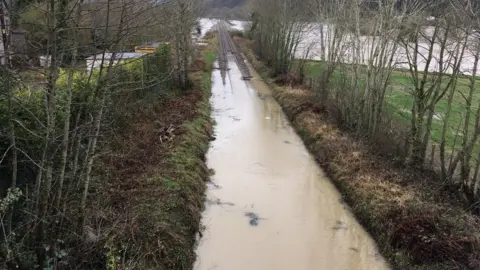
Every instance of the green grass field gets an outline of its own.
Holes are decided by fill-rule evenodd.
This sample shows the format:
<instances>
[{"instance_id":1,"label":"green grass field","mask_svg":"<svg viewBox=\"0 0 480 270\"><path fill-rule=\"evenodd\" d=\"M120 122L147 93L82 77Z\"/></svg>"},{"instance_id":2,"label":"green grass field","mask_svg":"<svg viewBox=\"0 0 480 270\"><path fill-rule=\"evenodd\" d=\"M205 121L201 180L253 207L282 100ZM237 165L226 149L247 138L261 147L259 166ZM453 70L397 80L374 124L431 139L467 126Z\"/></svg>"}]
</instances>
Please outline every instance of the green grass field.
<instances>
[{"instance_id":1,"label":"green grass field","mask_svg":"<svg viewBox=\"0 0 480 270\"><path fill-rule=\"evenodd\" d=\"M392 73L386 99L387 103L387 108L391 110L394 118L403 123L408 125L410 121L412 102L412 97L411 93L413 86L410 76L409 71L398 69ZM464 121L466 102L465 98L468 93L470 81L468 77L461 77L457 83L457 90L454 96L448 130L446 136L447 145L450 150L454 147L458 149L461 143L463 134L457 132ZM433 144L438 144L441 140L443 124L443 118L447 111L448 105L447 94L437 103L433 123L431 138ZM306 66L306 74L307 78L318 78L326 68L325 62L315 61L309 61ZM470 136L475 123L475 109L479 106L480 96L480 90L474 94L472 105L470 121ZM338 69L333 75L333 83L340 82L345 74ZM477 143L474 153L476 153L480 150ZM480 78L476 81L480 86Z\"/></svg>"}]
</instances>

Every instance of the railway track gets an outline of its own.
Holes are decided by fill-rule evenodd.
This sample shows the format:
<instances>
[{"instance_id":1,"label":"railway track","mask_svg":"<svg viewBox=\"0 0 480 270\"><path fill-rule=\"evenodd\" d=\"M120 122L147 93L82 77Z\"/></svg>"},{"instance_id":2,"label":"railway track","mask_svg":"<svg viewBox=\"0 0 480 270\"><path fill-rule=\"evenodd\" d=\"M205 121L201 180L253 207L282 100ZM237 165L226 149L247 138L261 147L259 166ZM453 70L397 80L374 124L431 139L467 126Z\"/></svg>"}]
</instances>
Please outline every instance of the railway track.
<instances>
[{"instance_id":1,"label":"railway track","mask_svg":"<svg viewBox=\"0 0 480 270\"><path fill-rule=\"evenodd\" d=\"M235 44L229 35L227 27L224 21L220 21L217 26L218 37L219 47L218 45L219 50L218 54L219 66L222 72L222 78L225 78L224 73L229 70L228 65L228 56L232 54L235 59L236 63L239 68L242 75L242 79L248 80L252 77L249 70L247 64L246 66L245 60L243 56L237 49Z\"/></svg>"}]
</instances>

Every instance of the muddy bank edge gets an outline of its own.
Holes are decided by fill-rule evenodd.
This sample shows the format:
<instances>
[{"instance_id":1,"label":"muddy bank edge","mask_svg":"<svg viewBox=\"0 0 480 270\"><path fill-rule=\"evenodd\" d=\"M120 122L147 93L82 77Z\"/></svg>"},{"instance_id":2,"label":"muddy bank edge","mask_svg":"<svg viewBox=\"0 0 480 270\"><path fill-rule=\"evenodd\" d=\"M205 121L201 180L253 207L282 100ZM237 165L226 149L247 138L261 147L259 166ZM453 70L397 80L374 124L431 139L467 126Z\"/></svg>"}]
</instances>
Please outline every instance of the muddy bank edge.
<instances>
[{"instance_id":1,"label":"muddy bank edge","mask_svg":"<svg viewBox=\"0 0 480 270\"><path fill-rule=\"evenodd\" d=\"M394 269L480 269L480 257L478 252L480 229L478 217L471 215L459 206L438 198L431 187L415 184L422 179L412 179L383 158L373 154L362 142L342 131L329 119L327 111L314 99L312 93L299 88L276 85L272 78L268 78L269 70L265 64L258 60L250 48L249 41L237 39L237 43L254 69L258 72L271 89L274 96L281 106L308 149L339 190L355 215L376 241L383 255L387 258Z\"/></svg>"},{"instance_id":2,"label":"muddy bank edge","mask_svg":"<svg viewBox=\"0 0 480 270\"><path fill-rule=\"evenodd\" d=\"M195 250L196 236L201 230L201 217L204 207L206 184L210 177L210 173L206 165L206 156L213 133L213 122L211 118L211 107L210 103L213 63L215 59L214 48L210 46L201 53L201 62L200 67L194 67L201 70L189 72L195 89L202 89L202 95L196 105L196 116L184 123L185 130L178 142L168 155L167 165L168 169L164 174L164 183L171 193L167 197L167 201L163 204L165 213L170 221L170 231L165 231L166 236L175 241L175 245L165 246L165 262L151 269L155 269L159 266L166 270L175 269L183 270L192 269L196 258Z\"/></svg>"}]
</instances>

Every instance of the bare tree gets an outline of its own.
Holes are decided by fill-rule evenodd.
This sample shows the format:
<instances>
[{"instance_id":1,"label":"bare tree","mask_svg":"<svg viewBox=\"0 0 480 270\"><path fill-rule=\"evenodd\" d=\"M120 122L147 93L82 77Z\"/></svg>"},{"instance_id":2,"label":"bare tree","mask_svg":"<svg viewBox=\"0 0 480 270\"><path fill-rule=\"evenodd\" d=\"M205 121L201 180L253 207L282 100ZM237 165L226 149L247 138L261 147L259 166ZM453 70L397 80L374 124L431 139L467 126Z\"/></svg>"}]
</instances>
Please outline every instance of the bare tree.
<instances>
[{"instance_id":1,"label":"bare tree","mask_svg":"<svg viewBox=\"0 0 480 270\"><path fill-rule=\"evenodd\" d=\"M181 31L179 55L175 55L181 64L177 70L186 87L188 83L188 66L191 55L190 31L201 9L200 1L194 6L191 1L186 1L187 11L182 18L163 16L170 13L177 2L156 2L137 0L111 0L88 2L81 0L51 1L45 4L34 3L19 11L19 24L30 22L32 13L34 18L42 17L32 29L39 31L38 36L28 32L28 38L48 37L45 41L37 40L30 47L47 56L48 60L44 69L35 68L43 84L33 91L9 65L2 67L1 81L7 90L1 100L1 110L8 113L6 129L9 133L1 139L10 141L1 162L8 167L11 174L9 208L1 213L5 239L9 238L9 260L19 259L13 251L28 253L28 258L37 257L34 261L20 261L29 268L36 264L42 267L58 263L58 253L65 252L64 245L71 245L80 251L89 223L89 207L97 198L90 198L92 184L101 185L101 181L95 176L96 160L104 144L115 128L115 103L124 101L124 96L133 97L130 93L137 93L137 98L141 98L158 85L164 89L171 90L170 78L174 74L171 70L169 56L158 61L153 61L157 54L129 62L121 58L124 51L128 51L127 47L142 41L171 41L169 36L148 35L147 29L157 28L159 33L168 33L167 25L176 25ZM28 207L20 206L14 209L23 215L13 218L13 204L20 196L15 187L21 188ZM79 60L91 53L100 65L96 68L85 69ZM25 176L20 186L17 180L17 175ZM16 242L17 238L12 235L22 235L20 242ZM147 68L147 64L154 65L152 70ZM44 8L36 8L38 4ZM24 71L19 68L22 76Z\"/></svg>"},{"instance_id":2,"label":"bare tree","mask_svg":"<svg viewBox=\"0 0 480 270\"><path fill-rule=\"evenodd\" d=\"M305 16L302 7L305 4L298 1L276 0L258 2L255 10L258 20L254 22L255 27L253 33L257 42L257 53L262 57L266 59L273 68L276 75L286 75L290 70L295 53L300 42L306 26Z\"/></svg>"}]
</instances>

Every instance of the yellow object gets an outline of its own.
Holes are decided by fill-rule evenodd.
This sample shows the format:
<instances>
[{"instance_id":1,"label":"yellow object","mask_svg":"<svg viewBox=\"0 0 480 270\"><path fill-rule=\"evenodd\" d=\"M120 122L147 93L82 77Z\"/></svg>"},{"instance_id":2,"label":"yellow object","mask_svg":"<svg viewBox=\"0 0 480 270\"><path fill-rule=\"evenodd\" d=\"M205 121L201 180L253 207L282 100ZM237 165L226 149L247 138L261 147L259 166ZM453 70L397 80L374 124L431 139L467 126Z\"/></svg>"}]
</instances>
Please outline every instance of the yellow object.
<instances>
[{"instance_id":1,"label":"yellow object","mask_svg":"<svg viewBox=\"0 0 480 270\"><path fill-rule=\"evenodd\" d=\"M155 53L155 52L157 48L152 46L135 46L135 52L138 53Z\"/></svg>"}]
</instances>

